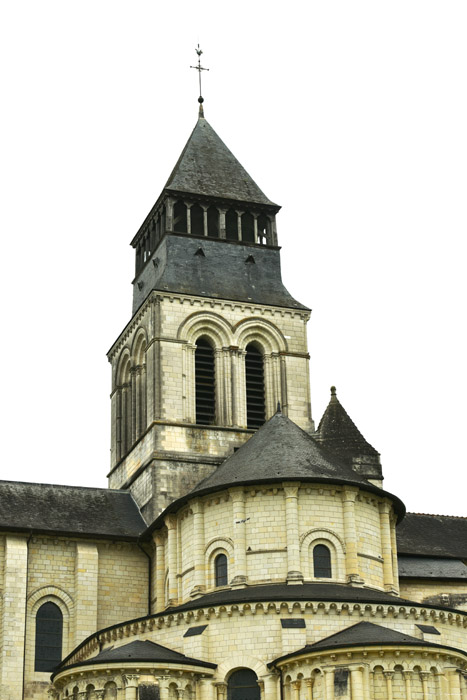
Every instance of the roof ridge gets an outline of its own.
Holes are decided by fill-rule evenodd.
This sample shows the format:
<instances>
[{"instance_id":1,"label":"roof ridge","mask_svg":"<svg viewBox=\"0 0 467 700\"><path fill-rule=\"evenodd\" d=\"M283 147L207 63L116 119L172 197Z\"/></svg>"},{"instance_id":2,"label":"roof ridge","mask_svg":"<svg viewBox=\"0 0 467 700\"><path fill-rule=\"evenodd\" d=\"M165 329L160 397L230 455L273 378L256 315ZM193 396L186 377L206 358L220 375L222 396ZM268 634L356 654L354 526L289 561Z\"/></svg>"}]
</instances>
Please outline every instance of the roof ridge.
<instances>
[{"instance_id":1,"label":"roof ridge","mask_svg":"<svg viewBox=\"0 0 467 700\"><path fill-rule=\"evenodd\" d=\"M442 517L456 519L462 519L467 520L467 516L451 515L447 514L435 513L429 513L415 512L407 511L406 515L419 515L431 517Z\"/></svg>"},{"instance_id":2,"label":"roof ridge","mask_svg":"<svg viewBox=\"0 0 467 700\"><path fill-rule=\"evenodd\" d=\"M115 489L107 487L87 486L54 483L34 482L25 481L7 480L0 479L0 485L5 484L16 484L36 486L45 486L83 490L90 491L92 490L97 491L117 493L127 493L132 494L126 489Z\"/></svg>"}]
</instances>

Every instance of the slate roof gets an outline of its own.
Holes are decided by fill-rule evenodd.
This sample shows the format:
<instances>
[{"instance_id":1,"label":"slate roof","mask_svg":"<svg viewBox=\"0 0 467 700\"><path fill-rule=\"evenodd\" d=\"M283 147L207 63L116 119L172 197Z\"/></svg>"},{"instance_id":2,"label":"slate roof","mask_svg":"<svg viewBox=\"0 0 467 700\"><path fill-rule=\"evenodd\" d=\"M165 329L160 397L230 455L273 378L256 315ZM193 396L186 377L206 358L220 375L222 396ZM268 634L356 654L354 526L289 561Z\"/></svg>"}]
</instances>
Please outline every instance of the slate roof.
<instances>
[{"instance_id":1,"label":"slate roof","mask_svg":"<svg viewBox=\"0 0 467 700\"><path fill-rule=\"evenodd\" d=\"M293 298L282 283L280 263L280 250L272 248L217 239L195 238L190 235L172 233L165 236L151 258L155 264L146 265L135 280L133 300L133 314L137 310L153 289L197 296L290 308L308 309Z\"/></svg>"},{"instance_id":2,"label":"slate roof","mask_svg":"<svg viewBox=\"0 0 467 700\"><path fill-rule=\"evenodd\" d=\"M364 456L379 457L379 454L374 447L369 444L358 429L337 398L335 387L331 387L331 399L320 421L317 432L317 438L326 447L342 458L351 461L353 457Z\"/></svg>"},{"instance_id":3,"label":"slate roof","mask_svg":"<svg viewBox=\"0 0 467 700\"><path fill-rule=\"evenodd\" d=\"M399 555L398 562L399 578L426 578L467 580L467 564L458 559L447 559L439 557L427 557Z\"/></svg>"},{"instance_id":4,"label":"slate roof","mask_svg":"<svg viewBox=\"0 0 467 700\"><path fill-rule=\"evenodd\" d=\"M135 539L147 528L138 508L129 491L122 491L100 488L93 488L8 481L0 481L0 529L9 531L51 533L78 536L109 537L115 539Z\"/></svg>"},{"instance_id":5,"label":"slate roof","mask_svg":"<svg viewBox=\"0 0 467 700\"><path fill-rule=\"evenodd\" d=\"M268 205L277 206L270 200L265 195L220 138L204 117L200 117L179 158L165 186L165 190L199 194L211 197L218 197Z\"/></svg>"},{"instance_id":6,"label":"slate roof","mask_svg":"<svg viewBox=\"0 0 467 700\"><path fill-rule=\"evenodd\" d=\"M418 638L369 622L360 622L341 631L296 651L278 658L274 663L287 658L317 651L326 650L351 646L372 646L389 645L408 646L439 647L440 645L424 641Z\"/></svg>"},{"instance_id":7,"label":"slate roof","mask_svg":"<svg viewBox=\"0 0 467 700\"><path fill-rule=\"evenodd\" d=\"M190 497L238 485L269 483L285 480L296 480L314 482L326 482L359 486L373 492L384 494L385 492L369 483L365 478L354 471L345 463L326 449L291 420L278 411L273 417L269 420L243 445L219 466L217 470L198 484L187 496ZM396 510L401 516L405 511L402 501L391 495Z\"/></svg>"},{"instance_id":8,"label":"slate roof","mask_svg":"<svg viewBox=\"0 0 467 700\"><path fill-rule=\"evenodd\" d=\"M397 539L398 554L404 554L461 559L467 559L467 518L441 515L435 515L411 513L407 513L404 519L398 526L396 531Z\"/></svg>"},{"instance_id":9,"label":"slate roof","mask_svg":"<svg viewBox=\"0 0 467 700\"><path fill-rule=\"evenodd\" d=\"M124 645L105 649L95 656L80 662L68 665L66 663L66 658L60 665L54 673L54 675L65 668L72 668L78 666L82 666L109 663L140 662L171 663L182 665L200 666L215 669L216 664L188 657L171 649L148 640L143 641L137 640Z\"/></svg>"}]
</instances>

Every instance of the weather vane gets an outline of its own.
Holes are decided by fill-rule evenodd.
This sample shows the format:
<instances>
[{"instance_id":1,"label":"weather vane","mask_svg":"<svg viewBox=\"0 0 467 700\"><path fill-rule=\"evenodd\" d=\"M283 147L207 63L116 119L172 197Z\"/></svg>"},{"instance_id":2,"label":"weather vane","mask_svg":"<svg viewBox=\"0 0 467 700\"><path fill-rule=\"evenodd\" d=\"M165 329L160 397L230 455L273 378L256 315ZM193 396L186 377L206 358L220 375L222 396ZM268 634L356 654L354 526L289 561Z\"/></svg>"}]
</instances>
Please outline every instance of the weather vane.
<instances>
[{"instance_id":1,"label":"weather vane","mask_svg":"<svg viewBox=\"0 0 467 700\"><path fill-rule=\"evenodd\" d=\"M199 79L199 96L198 100L201 105L205 99L202 96L202 88L201 73L206 70L209 71L209 69L201 66L201 56L203 52L200 48L199 43L195 50L198 57L198 66L190 66L190 68L194 68L198 71Z\"/></svg>"}]
</instances>

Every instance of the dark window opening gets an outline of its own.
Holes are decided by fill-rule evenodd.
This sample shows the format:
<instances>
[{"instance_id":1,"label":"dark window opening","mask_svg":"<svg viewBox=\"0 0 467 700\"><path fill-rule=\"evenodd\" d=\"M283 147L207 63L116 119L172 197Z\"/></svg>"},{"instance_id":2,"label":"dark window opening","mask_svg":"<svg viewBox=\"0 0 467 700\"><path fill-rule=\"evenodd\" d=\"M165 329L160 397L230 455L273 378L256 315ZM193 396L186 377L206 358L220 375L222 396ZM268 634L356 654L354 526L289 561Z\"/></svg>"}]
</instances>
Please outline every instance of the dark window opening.
<instances>
[{"instance_id":1,"label":"dark window opening","mask_svg":"<svg viewBox=\"0 0 467 700\"><path fill-rule=\"evenodd\" d=\"M196 424L209 425L214 423L215 417L215 378L214 355L213 348L207 340L200 338L197 342L195 354L195 383L196 405Z\"/></svg>"},{"instance_id":2,"label":"dark window opening","mask_svg":"<svg viewBox=\"0 0 467 700\"><path fill-rule=\"evenodd\" d=\"M208 236L213 237L219 237L219 211L214 207L209 207L207 214L207 218Z\"/></svg>"},{"instance_id":3,"label":"dark window opening","mask_svg":"<svg viewBox=\"0 0 467 700\"><path fill-rule=\"evenodd\" d=\"M185 204L181 201L177 201L174 206L173 213L173 230L176 232L180 232L187 233L187 208Z\"/></svg>"},{"instance_id":4,"label":"dark window opening","mask_svg":"<svg viewBox=\"0 0 467 700\"><path fill-rule=\"evenodd\" d=\"M258 242L259 243L264 245L268 243L269 237L269 221L267 217L262 213L257 220Z\"/></svg>"},{"instance_id":5,"label":"dark window opening","mask_svg":"<svg viewBox=\"0 0 467 700\"><path fill-rule=\"evenodd\" d=\"M36 617L35 654L35 671L53 671L56 666L61 662L62 653L63 616L60 608L55 604L51 602L46 602L38 609Z\"/></svg>"},{"instance_id":6,"label":"dark window opening","mask_svg":"<svg viewBox=\"0 0 467 700\"><path fill-rule=\"evenodd\" d=\"M314 578L332 578L331 555L329 548L324 545L319 544L314 547L313 552L313 558Z\"/></svg>"},{"instance_id":7,"label":"dark window opening","mask_svg":"<svg viewBox=\"0 0 467 700\"><path fill-rule=\"evenodd\" d=\"M215 586L226 586L228 582L228 570L227 559L226 555L222 553L216 556L214 564L215 572Z\"/></svg>"},{"instance_id":8,"label":"dark window opening","mask_svg":"<svg viewBox=\"0 0 467 700\"><path fill-rule=\"evenodd\" d=\"M246 242L255 243L254 226L254 218L252 214L247 212L242 215L241 219L242 241Z\"/></svg>"},{"instance_id":9,"label":"dark window opening","mask_svg":"<svg viewBox=\"0 0 467 700\"><path fill-rule=\"evenodd\" d=\"M236 212L230 209L226 213L225 219L226 227L226 238L229 240L238 240L238 217Z\"/></svg>"},{"instance_id":10,"label":"dark window opening","mask_svg":"<svg viewBox=\"0 0 467 700\"><path fill-rule=\"evenodd\" d=\"M193 235L204 236L204 210L198 205L196 204L192 206L190 211L191 215L191 232Z\"/></svg>"},{"instance_id":11,"label":"dark window opening","mask_svg":"<svg viewBox=\"0 0 467 700\"><path fill-rule=\"evenodd\" d=\"M265 421L264 370L263 356L259 348L253 344L249 344L246 348L245 366L246 380L247 423L247 427L255 429L260 427Z\"/></svg>"},{"instance_id":12,"label":"dark window opening","mask_svg":"<svg viewBox=\"0 0 467 700\"><path fill-rule=\"evenodd\" d=\"M260 700L261 695L255 672L250 669L243 668L236 671L229 677L228 682L227 700Z\"/></svg>"}]
</instances>

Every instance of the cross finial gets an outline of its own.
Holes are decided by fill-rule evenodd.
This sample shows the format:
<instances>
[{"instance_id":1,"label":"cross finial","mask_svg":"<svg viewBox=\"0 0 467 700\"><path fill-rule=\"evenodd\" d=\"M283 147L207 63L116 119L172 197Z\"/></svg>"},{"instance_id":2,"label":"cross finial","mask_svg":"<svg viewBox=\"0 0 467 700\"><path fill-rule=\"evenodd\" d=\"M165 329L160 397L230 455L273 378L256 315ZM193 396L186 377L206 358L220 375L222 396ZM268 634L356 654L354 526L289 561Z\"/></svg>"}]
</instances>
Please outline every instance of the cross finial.
<instances>
[{"instance_id":1,"label":"cross finial","mask_svg":"<svg viewBox=\"0 0 467 700\"><path fill-rule=\"evenodd\" d=\"M199 80L199 96L198 101L200 104L199 112L200 116L204 116L204 113L202 103L204 102L204 98L202 96L202 87L201 72L205 70L209 71L209 69L201 66L201 56L203 52L200 48L199 43L195 50L198 57L198 66L191 66L189 67L198 70Z\"/></svg>"}]
</instances>

